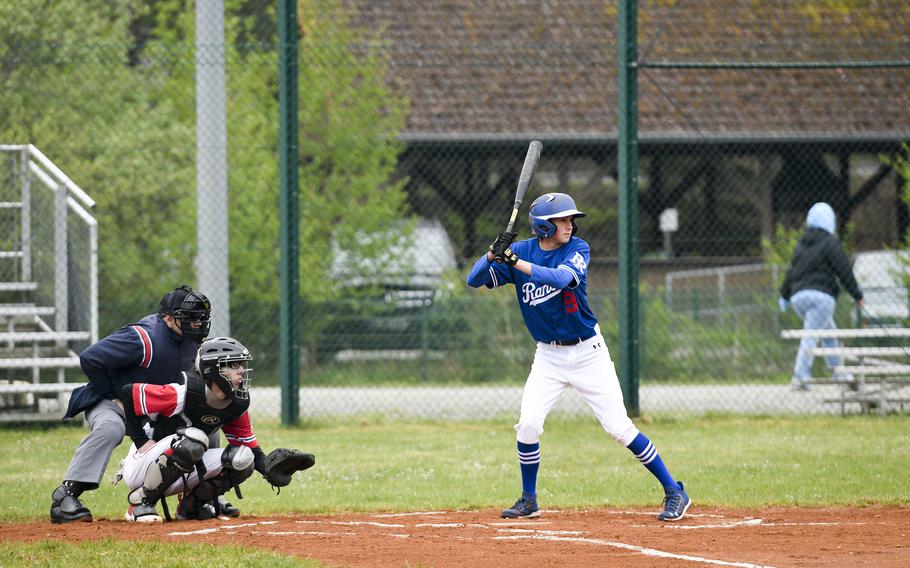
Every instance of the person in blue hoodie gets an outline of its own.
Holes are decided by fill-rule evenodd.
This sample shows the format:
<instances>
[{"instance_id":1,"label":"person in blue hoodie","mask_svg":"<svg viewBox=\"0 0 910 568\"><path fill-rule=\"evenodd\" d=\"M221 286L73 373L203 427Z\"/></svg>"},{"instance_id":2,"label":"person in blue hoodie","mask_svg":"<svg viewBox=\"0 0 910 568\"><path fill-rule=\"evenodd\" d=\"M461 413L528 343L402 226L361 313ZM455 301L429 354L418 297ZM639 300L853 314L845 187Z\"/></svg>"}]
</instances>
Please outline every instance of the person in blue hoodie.
<instances>
[{"instance_id":1,"label":"person in blue hoodie","mask_svg":"<svg viewBox=\"0 0 910 568\"><path fill-rule=\"evenodd\" d=\"M835 232L836 224L835 213L828 203L820 202L812 206L807 215L807 228L794 250L793 257L780 290L779 306L783 313L789 306L802 318L805 330L836 329L834 315L837 297L842 286L862 307L863 294L855 278L851 264ZM814 357L812 351L817 345L819 337L803 337L800 342L795 362L791 383L795 390L809 390ZM842 363L839 356L827 356L826 363L832 371ZM839 342L834 338L822 338L823 347L837 347ZM833 379L847 381L851 379L848 375L835 374Z\"/></svg>"}]
</instances>

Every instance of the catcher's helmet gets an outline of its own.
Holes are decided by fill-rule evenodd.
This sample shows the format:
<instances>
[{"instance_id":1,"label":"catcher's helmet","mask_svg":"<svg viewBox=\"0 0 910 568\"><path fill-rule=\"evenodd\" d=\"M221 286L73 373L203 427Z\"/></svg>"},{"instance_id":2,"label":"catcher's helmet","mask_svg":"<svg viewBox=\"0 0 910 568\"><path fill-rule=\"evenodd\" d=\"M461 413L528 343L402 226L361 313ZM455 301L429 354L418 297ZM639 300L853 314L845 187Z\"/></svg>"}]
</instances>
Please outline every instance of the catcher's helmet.
<instances>
[{"instance_id":1,"label":"catcher's helmet","mask_svg":"<svg viewBox=\"0 0 910 568\"><path fill-rule=\"evenodd\" d=\"M183 335L194 338L202 339L208 335L211 324L211 304L208 298L200 292L193 290L189 285L182 285L164 296L160 302L159 311L160 315L171 315L176 319ZM194 323L199 324L197 328L192 327Z\"/></svg>"},{"instance_id":2,"label":"catcher's helmet","mask_svg":"<svg viewBox=\"0 0 910 568\"><path fill-rule=\"evenodd\" d=\"M253 359L248 349L235 339L228 337L218 337L204 341L197 352L195 363L195 370L208 386L214 383L228 396L235 399L249 399L250 374L252 370L247 363ZM225 374L228 369L242 370L242 379L236 387Z\"/></svg>"},{"instance_id":3,"label":"catcher's helmet","mask_svg":"<svg viewBox=\"0 0 910 568\"><path fill-rule=\"evenodd\" d=\"M549 219L572 216L576 217L582 217L586 214L578 210L574 201L569 195L562 193L548 193L537 198L531 205L529 212L529 221L533 234L541 238L547 238L553 236L556 231L556 227ZM573 235L575 230L575 224L573 219Z\"/></svg>"}]
</instances>

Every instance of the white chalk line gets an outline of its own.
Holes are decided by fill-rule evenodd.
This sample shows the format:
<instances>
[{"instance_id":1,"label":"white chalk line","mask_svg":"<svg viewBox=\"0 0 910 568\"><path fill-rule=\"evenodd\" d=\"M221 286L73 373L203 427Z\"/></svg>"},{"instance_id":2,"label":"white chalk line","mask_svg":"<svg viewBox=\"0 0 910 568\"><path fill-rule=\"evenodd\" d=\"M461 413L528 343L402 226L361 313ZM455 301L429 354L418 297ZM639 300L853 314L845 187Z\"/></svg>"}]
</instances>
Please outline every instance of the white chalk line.
<instances>
[{"instance_id":1,"label":"white chalk line","mask_svg":"<svg viewBox=\"0 0 910 568\"><path fill-rule=\"evenodd\" d=\"M313 520L298 520L294 523L307 524L318 524L322 523L327 524L351 526L356 526L360 525L373 526L384 528L404 528L406 525L401 524L385 523L370 521L335 521Z\"/></svg>"},{"instance_id":2,"label":"white chalk line","mask_svg":"<svg viewBox=\"0 0 910 568\"><path fill-rule=\"evenodd\" d=\"M506 540L533 539L562 542L569 542L600 545L638 552L647 556L653 556L725 566L731 566L741 568L773 568L768 566L742 562L731 562L695 556L679 554L618 542L605 540L579 537L567 537L548 535L516 535L512 536L500 536L492 537L493 540Z\"/></svg>"},{"instance_id":3,"label":"white chalk line","mask_svg":"<svg viewBox=\"0 0 910 568\"><path fill-rule=\"evenodd\" d=\"M763 526L848 526L848 525L852 526L865 525L870 524L865 522L766 522ZM883 522L878 524L884 524Z\"/></svg>"},{"instance_id":4,"label":"white chalk line","mask_svg":"<svg viewBox=\"0 0 910 568\"><path fill-rule=\"evenodd\" d=\"M526 520L519 522L498 522L487 525L471 523L469 527L485 529L492 527L496 532L523 533L506 536L492 536L492 540L535 539L562 542L570 542L601 545L635 551L648 556L656 556L719 565L746 568L765 568L760 565L743 562L730 562L687 555L681 555L625 543L569 535L581 535L582 531L566 531L516 527L532 527L550 524L549 521ZM277 520L260 522L226 525L190 531L177 531L168 534L172 536L182 536L208 534L221 531L233 531L240 528L276 524ZM296 520L300 524L325 524L347 526L370 526L382 528L406 528L403 524L361 521ZM274 536L335 536L340 537L357 536L351 532L300 531L250 531L256 534L264 534ZM762 519L748 519L729 523L697 526L691 525L664 525L665 528L687 529L718 528L730 528L738 526L756 526L764 524ZM466 526L462 523L417 523L414 528L461 528ZM827 526L842 523L764 523L765 526L782 525L818 525ZM384 533L385 536L400 539L412 538L406 533ZM406 516L415 514L403 514L401 515L382 515L383 517ZM421 514L445 514L442 512L422 512ZM472 538L459 536L459 540L473 540ZM620 514L646 514L627 511ZM716 515L699 515L703 517L723 517Z\"/></svg>"},{"instance_id":5,"label":"white chalk line","mask_svg":"<svg viewBox=\"0 0 910 568\"><path fill-rule=\"evenodd\" d=\"M522 533L526 533L550 535L578 535L585 534L581 531L548 530L527 529L509 528L507 529L496 529L497 532Z\"/></svg>"},{"instance_id":6,"label":"white chalk line","mask_svg":"<svg viewBox=\"0 0 910 568\"><path fill-rule=\"evenodd\" d=\"M262 525L266 525L277 524L277 521L260 521L262 522L246 523L235 525L226 525L190 531L179 531L168 533L168 536L184 536L193 535L208 534L225 530L232 530L240 528L251 527Z\"/></svg>"},{"instance_id":7,"label":"white chalk line","mask_svg":"<svg viewBox=\"0 0 910 568\"><path fill-rule=\"evenodd\" d=\"M729 522L729 523L698 525L683 525L667 524L662 526L661 528L675 529L680 530L711 529L725 529L746 526L756 526L764 524L762 519L749 519L745 520ZM651 527L654 525L630 525L635 528L646 528Z\"/></svg>"},{"instance_id":8,"label":"white chalk line","mask_svg":"<svg viewBox=\"0 0 910 568\"><path fill-rule=\"evenodd\" d=\"M657 512L639 511L615 511L611 510L606 513L613 515L627 515L640 516L657 517ZM725 515L717 514L686 513L686 518L727 518Z\"/></svg>"},{"instance_id":9,"label":"white chalk line","mask_svg":"<svg viewBox=\"0 0 910 568\"><path fill-rule=\"evenodd\" d=\"M271 536L348 536L357 536L357 533L351 532L337 532L315 531L252 531L253 534L261 534Z\"/></svg>"},{"instance_id":10,"label":"white chalk line","mask_svg":"<svg viewBox=\"0 0 910 568\"><path fill-rule=\"evenodd\" d=\"M710 529L723 529L747 526L762 527L785 526L837 526L860 525L868 524L864 522L767 522L762 519L749 519L745 520L721 524L693 525L673 525L669 524L662 527L668 529L687 530ZM652 525L630 525L634 528L646 528Z\"/></svg>"},{"instance_id":11,"label":"white chalk line","mask_svg":"<svg viewBox=\"0 0 910 568\"><path fill-rule=\"evenodd\" d=\"M370 515L371 517L384 518L389 518L411 516L434 515L444 515L452 513L448 511L420 511L418 512L390 513L380 514L374 514Z\"/></svg>"}]
</instances>

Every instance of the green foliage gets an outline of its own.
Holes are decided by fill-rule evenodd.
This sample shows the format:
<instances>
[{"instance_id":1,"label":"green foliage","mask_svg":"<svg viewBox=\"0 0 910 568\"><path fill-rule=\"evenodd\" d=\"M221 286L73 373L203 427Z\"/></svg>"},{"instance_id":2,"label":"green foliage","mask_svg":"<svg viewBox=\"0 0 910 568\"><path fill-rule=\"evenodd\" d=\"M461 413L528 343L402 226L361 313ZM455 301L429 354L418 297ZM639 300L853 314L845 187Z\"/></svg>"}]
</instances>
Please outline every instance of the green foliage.
<instances>
[{"instance_id":1,"label":"green foliage","mask_svg":"<svg viewBox=\"0 0 910 568\"><path fill-rule=\"evenodd\" d=\"M794 251L803 231L799 229L788 230L782 224L776 224L774 231L774 240L762 239L762 247L763 255L769 265L776 268L774 274L776 275L775 288L778 288L782 283Z\"/></svg>"},{"instance_id":2,"label":"green foliage","mask_svg":"<svg viewBox=\"0 0 910 568\"><path fill-rule=\"evenodd\" d=\"M899 192L900 198L904 204L910 206L910 144L905 143L901 145L901 152L890 158L883 158L883 161L895 169L900 177L901 182ZM910 235L906 235L904 245L905 249L910 250Z\"/></svg>"},{"instance_id":3,"label":"green foliage","mask_svg":"<svg viewBox=\"0 0 910 568\"><path fill-rule=\"evenodd\" d=\"M102 333L122 323L118 305L133 305L128 320L141 315L134 306L154 305L164 292L180 282L193 283L197 218L208 212L196 212L195 62L205 54L196 55L193 2L179 0L138 3L131 0L63 0L54 3L28 0L0 5L0 142L33 143L54 160L99 203L94 213L99 220ZM315 299L329 295L330 234L348 238L356 231L383 228L406 214L403 180L391 180L401 146L396 136L404 124L409 104L386 85L388 63L377 31L352 28L347 12L337 0L305 0L299 4L303 31L300 49L300 179L301 293ZM278 305L278 86L273 3L256 4L241 0L225 2L231 291L233 302L254 301Z\"/></svg>"},{"instance_id":4,"label":"green foliage","mask_svg":"<svg viewBox=\"0 0 910 568\"><path fill-rule=\"evenodd\" d=\"M713 290L674 291L673 305L668 305L664 289L649 290L644 286L640 292L640 324L642 380L650 382L741 382L745 380L768 380L786 372L792 360L788 345L780 341L776 305L766 292L728 292L722 299ZM619 327L617 298L609 295L602 300L600 323L602 332L615 359L618 353Z\"/></svg>"}]
</instances>

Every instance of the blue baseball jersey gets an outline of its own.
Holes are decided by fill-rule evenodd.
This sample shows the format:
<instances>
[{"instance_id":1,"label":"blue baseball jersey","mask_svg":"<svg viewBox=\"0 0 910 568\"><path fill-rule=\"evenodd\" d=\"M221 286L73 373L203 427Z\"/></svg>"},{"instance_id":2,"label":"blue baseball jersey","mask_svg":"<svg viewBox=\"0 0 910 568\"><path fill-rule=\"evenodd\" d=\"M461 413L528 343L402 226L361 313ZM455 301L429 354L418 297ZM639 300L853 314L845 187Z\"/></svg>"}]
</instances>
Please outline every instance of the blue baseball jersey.
<instances>
[{"instance_id":1,"label":"blue baseball jersey","mask_svg":"<svg viewBox=\"0 0 910 568\"><path fill-rule=\"evenodd\" d=\"M587 279L590 247L583 239L573 236L567 244L550 251L541 250L537 237L513 243L511 249L523 260L537 266L567 271L571 277L567 286L561 288L542 282L534 276L534 268L531 277L506 264L490 263L488 273L482 284L490 289L510 283L514 284L521 312L526 326L534 339L543 342L581 338L586 339L595 335L597 321L587 302Z\"/></svg>"}]
</instances>

